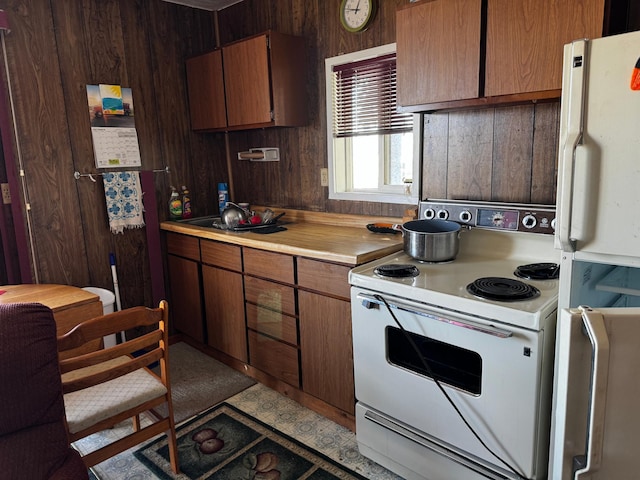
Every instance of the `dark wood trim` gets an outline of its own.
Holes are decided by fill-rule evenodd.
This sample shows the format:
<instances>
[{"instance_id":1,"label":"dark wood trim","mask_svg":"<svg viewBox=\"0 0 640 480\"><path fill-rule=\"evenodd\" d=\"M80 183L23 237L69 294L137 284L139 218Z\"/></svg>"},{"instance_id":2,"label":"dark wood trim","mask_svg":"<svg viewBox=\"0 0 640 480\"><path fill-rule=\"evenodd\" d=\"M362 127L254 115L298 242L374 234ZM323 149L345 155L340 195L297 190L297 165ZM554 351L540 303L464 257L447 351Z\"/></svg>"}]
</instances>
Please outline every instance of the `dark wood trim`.
<instances>
[{"instance_id":1,"label":"dark wood trim","mask_svg":"<svg viewBox=\"0 0 640 480\"><path fill-rule=\"evenodd\" d=\"M405 107L399 107L400 111L419 113L450 112L455 111L494 107L501 107L557 101L561 96L561 90L550 90L520 94L486 97L452 101Z\"/></svg>"}]
</instances>

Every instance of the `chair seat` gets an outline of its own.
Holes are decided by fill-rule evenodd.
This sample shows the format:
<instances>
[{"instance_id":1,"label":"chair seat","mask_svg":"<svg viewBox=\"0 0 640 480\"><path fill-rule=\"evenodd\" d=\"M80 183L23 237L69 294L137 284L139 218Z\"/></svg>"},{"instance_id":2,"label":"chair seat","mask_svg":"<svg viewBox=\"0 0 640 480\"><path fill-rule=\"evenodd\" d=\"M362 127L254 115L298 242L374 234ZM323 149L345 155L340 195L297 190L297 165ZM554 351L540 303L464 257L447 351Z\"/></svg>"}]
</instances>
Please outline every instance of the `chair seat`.
<instances>
[{"instance_id":1,"label":"chair seat","mask_svg":"<svg viewBox=\"0 0 640 480\"><path fill-rule=\"evenodd\" d=\"M166 393L167 389L156 376L145 370L137 370L121 377L78 391L63 395L67 415L68 431L73 434L83 430L101 421L128 410L147 401L160 397ZM128 360L128 357L120 357L107 362L64 374L63 381L68 380L72 377L82 376L99 371Z\"/></svg>"}]
</instances>

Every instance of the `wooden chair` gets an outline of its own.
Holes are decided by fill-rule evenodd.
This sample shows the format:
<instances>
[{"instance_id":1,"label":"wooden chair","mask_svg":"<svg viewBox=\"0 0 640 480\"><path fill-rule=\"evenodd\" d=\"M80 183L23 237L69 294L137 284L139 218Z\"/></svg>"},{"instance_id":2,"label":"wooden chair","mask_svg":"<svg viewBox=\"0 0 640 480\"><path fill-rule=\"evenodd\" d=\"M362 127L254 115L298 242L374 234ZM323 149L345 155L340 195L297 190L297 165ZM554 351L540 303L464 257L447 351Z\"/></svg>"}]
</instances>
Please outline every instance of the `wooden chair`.
<instances>
[{"instance_id":1,"label":"wooden chair","mask_svg":"<svg viewBox=\"0 0 640 480\"><path fill-rule=\"evenodd\" d=\"M173 472L179 473L175 427L168 367L168 304L163 299L158 308L136 307L86 320L58 338L58 350L62 352L77 348L97 338L138 327L154 327L150 332L112 347L61 360L60 365L69 438L73 442L92 434L112 427L129 418L133 418L133 433L83 456L86 466L90 467L163 432L168 432L170 462ZM163 403L167 404L168 414L165 418L153 416L153 423L141 429L140 414ZM159 361L160 375L155 374L149 366Z\"/></svg>"}]
</instances>

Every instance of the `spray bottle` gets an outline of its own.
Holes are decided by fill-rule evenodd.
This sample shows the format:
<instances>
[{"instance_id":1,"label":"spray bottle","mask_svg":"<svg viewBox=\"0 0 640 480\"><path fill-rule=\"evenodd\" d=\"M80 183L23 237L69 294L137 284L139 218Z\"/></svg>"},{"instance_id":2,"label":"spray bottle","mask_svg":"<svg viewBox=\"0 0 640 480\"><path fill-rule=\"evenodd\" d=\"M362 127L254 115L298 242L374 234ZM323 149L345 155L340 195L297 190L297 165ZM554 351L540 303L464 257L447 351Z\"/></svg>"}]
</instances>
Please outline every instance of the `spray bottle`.
<instances>
[{"instance_id":1,"label":"spray bottle","mask_svg":"<svg viewBox=\"0 0 640 480\"><path fill-rule=\"evenodd\" d=\"M186 186L182 186L182 218L184 219L191 218L192 216L191 203L189 191Z\"/></svg>"},{"instance_id":2,"label":"spray bottle","mask_svg":"<svg viewBox=\"0 0 640 480\"><path fill-rule=\"evenodd\" d=\"M173 186L171 186L171 193L169 203L169 214L170 220L177 220L182 218L183 209L182 208L182 202L178 193L177 189Z\"/></svg>"}]
</instances>

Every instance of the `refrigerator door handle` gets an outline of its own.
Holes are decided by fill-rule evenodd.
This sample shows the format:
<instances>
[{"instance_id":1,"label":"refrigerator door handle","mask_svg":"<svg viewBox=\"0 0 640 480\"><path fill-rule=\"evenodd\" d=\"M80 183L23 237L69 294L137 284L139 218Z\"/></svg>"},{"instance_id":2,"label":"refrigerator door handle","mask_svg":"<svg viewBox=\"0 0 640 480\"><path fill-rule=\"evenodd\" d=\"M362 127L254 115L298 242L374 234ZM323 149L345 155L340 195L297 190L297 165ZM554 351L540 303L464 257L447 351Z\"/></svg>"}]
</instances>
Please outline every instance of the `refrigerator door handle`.
<instances>
[{"instance_id":1,"label":"refrigerator door handle","mask_svg":"<svg viewBox=\"0 0 640 480\"><path fill-rule=\"evenodd\" d=\"M604 438L604 428L609 359L609 340L602 314L585 306L580 306L583 323L592 346L591 390L590 394L586 452L585 457L586 462L583 468L575 471L574 479L579 480L582 476L599 469L602 461L602 449Z\"/></svg>"},{"instance_id":2,"label":"refrigerator door handle","mask_svg":"<svg viewBox=\"0 0 640 480\"><path fill-rule=\"evenodd\" d=\"M558 217L558 237L562 250L569 252L576 250L575 240L571 235L573 218L572 217L574 203L574 181L576 161L576 153L583 138L583 120L585 81L585 66L587 50L587 40L578 40L565 47L564 60L565 66L563 92L569 92L563 96L561 109L565 111L566 133L561 147L559 173L561 198L559 202Z\"/></svg>"}]
</instances>

